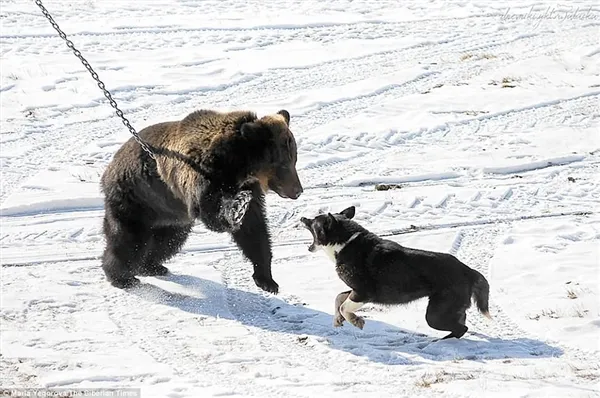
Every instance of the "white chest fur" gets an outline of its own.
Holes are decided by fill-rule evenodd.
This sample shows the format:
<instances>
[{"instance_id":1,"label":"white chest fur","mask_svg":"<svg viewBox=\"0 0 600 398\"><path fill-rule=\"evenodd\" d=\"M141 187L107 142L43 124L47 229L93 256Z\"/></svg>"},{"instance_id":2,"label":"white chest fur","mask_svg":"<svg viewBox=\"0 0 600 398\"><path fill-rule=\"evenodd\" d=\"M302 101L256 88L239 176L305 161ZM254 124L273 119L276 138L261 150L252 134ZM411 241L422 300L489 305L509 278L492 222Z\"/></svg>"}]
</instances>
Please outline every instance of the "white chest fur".
<instances>
[{"instance_id":1,"label":"white chest fur","mask_svg":"<svg viewBox=\"0 0 600 398\"><path fill-rule=\"evenodd\" d=\"M331 260L334 264L337 264L336 255L338 253L347 245L359 235L360 235L360 232L357 232L349 238L346 242L339 244L335 244L323 246L319 246Z\"/></svg>"},{"instance_id":2,"label":"white chest fur","mask_svg":"<svg viewBox=\"0 0 600 398\"><path fill-rule=\"evenodd\" d=\"M342 250L345 245L346 244L336 244L332 245L322 246L321 248L334 264L336 263L336 254L341 250Z\"/></svg>"}]
</instances>

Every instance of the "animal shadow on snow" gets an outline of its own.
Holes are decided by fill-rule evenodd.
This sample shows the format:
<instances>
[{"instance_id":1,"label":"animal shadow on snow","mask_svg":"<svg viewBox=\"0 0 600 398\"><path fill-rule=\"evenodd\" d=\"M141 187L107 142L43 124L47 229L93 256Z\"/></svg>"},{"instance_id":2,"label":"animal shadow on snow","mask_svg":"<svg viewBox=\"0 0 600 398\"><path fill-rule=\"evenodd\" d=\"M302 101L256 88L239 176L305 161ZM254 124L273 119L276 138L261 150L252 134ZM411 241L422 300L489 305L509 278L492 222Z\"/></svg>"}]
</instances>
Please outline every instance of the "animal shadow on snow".
<instances>
[{"instance_id":1,"label":"animal shadow on snow","mask_svg":"<svg viewBox=\"0 0 600 398\"><path fill-rule=\"evenodd\" d=\"M221 284L193 276L170 274L159 279L182 286L189 294L171 292L153 284L143 283L128 292L155 304L170 306L189 313L236 321L248 326L255 327L285 335L296 335L296 344L326 344L332 348L387 365L402 365L423 363L427 361L482 360L501 360L519 358L544 358L561 356L563 352L559 348L550 346L543 342L527 338L504 339L487 336L481 333L466 320L470 330L460 339L439 340L439 338L409 331L396 326L369 318L368 314L358 312L367 319L365 328L360 330L346 323L341 328L334 328L332 314L289 303L276 296L267 296L242 290L229 288ZM331 296L332 307L336 291Z\"/></svg>"}]
</instances>

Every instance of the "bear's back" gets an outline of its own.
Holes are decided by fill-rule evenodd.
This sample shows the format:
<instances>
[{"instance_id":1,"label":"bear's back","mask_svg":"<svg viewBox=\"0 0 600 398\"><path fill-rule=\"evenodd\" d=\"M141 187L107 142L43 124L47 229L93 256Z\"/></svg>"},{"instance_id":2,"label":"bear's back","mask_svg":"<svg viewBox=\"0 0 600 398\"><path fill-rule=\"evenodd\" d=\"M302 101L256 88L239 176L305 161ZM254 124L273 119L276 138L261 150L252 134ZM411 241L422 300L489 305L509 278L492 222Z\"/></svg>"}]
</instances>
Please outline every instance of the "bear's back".
<instances>
[{"instance_id":1,"label":"bear's back","mask_svg":"<svg viewBox=\"0 0 600 398\"><path fill-rule=\"evenodd\" d=\"M163 143L166 148L188 154L202 152L210 152L215 143L223 139L227 140L231 137L239 133L242 124L256 120L257 118L253 112L245 111L221 112L210 110L198 110L189 114L179 122L177 124L177 128L169 128L166 133Z\"/></svg>"}]
</instances>

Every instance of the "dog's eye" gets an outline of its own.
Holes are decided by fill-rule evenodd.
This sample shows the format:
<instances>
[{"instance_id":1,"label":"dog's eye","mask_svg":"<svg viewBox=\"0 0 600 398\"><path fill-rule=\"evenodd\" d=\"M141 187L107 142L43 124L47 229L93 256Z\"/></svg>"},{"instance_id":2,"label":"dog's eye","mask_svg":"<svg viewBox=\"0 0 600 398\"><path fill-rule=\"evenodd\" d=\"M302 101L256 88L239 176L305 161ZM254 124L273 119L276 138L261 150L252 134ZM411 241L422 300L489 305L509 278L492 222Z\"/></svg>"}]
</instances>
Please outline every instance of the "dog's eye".
<instances>
[{"instance_id":1,"label":"dog's eye","mask_svg":"<svg viewBox=\"0 0 600 398\"><path fill-rule=\"evenodd\" d=\"M317 239L319 242L323 242L325 239L325 235L323 231L319 229L319 230L316 231Z\"/></svg>"}]
</instances>

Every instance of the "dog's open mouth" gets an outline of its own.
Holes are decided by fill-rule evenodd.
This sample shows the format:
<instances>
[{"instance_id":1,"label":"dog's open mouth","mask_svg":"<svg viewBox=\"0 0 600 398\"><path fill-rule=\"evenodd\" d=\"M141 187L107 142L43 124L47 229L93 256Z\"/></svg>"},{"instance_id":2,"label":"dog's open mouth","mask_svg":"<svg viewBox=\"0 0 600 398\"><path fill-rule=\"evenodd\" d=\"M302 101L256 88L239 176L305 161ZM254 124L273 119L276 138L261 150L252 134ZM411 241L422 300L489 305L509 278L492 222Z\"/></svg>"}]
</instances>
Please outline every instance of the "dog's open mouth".
<instances>
[{"instance_id":1,"label":"dog's open mouth","mask_svg":"<svg viewBox=\"0 0 600 398\"><path fill-rule=\"evenodd\" d=\"M310 232L313 239L312 243L309 245L308 250L311 252L315 252L317 249L317 244L315 235L313 231L308 226L307 228Z\"/></svg>"},{"instance_id":2,"label":"dog's open mouth","mask_svg":"<svg viewBox=\"0 0 600 398\"><path fill-rule=\"evenodd\" d=\"M309 245L308 249L311 253L316 251L316 237L310 225L310 224L309 220L303 217L302 216L301 221L304 227L310 232L312 237L313 237L313 242Z\"/></svg>"}]
</instances>

